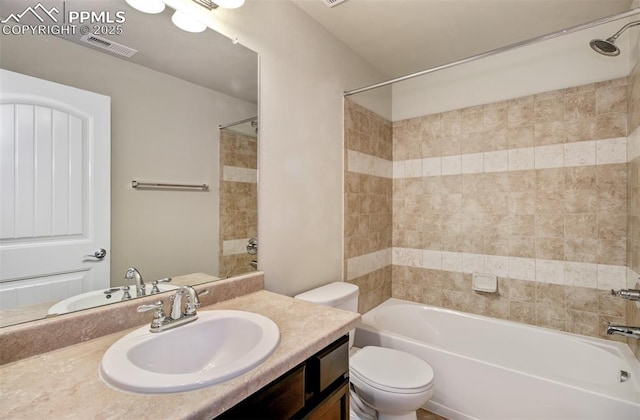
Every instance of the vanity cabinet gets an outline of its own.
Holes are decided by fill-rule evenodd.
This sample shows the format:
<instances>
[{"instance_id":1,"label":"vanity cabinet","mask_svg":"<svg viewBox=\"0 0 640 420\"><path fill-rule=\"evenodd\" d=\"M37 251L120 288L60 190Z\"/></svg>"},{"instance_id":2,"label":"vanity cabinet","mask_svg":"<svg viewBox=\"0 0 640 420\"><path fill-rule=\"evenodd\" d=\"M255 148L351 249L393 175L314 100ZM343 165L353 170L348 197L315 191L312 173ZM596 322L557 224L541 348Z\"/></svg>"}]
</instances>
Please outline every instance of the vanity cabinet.
<instances>
[{"instance_id":1,"label":"vanity cabinet","mask_svg":"<svg viewBox=\"0 0 640 420\"><path fill-rule=\"evenodd\" d=\"M349 419L349 376L348 372L349 348L348 336L343 336L308 359L218 417L217 419L331 419Z\"/></svg>"}]
</instances>

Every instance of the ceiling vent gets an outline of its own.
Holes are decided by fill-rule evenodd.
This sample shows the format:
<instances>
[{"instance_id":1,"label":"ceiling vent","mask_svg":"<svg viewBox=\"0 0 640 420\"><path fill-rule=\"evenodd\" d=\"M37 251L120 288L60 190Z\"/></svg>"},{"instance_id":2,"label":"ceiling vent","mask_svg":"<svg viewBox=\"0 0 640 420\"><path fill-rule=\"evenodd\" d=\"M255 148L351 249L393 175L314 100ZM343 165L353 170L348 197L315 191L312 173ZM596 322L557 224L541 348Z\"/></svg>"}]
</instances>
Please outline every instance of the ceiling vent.
<instances>
[{"instance_id":1,"label":"ceiling vent","mask_svg":"<svg viewBox=\"0 0 640 420\"><path fill-rule=\"evenodd\" d=\"M138 51L132 48L123 45L92 34L88 34L81 37L81 41L91 45L108 51L115 54L129 58L138 52Z\"/></svg>"},{"instance_id":2,"label":"ceiling vent","mask_svg":"<svg viewBox=\"0 0 640 420\"><path fill-rule=\"evenodd\" d=\"M336 6L348 0L324 0L324 2L327 6L331 8Z\"/></svg>"}]
</instances>

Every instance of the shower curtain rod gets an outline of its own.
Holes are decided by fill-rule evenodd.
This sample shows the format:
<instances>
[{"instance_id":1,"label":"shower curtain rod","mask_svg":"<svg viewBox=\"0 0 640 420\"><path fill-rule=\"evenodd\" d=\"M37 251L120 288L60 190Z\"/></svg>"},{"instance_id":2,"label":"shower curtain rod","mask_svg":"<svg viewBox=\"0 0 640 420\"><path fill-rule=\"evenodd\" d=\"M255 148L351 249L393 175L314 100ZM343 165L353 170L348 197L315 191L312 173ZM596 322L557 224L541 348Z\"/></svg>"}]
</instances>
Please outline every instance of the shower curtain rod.
<instances>
[{"instance_id":1,"label":"shower curtain rod","mask_svg":"<svg viewBox=\"0 0 640 420\"><path fill-rule=\"evenodd\" d=\"M555 38L617 20L640 14L640 6L632 9L605 17L600 19L581 24L558 31L522 41L492 50L474 55L466 58L396 78L352 90L344 91L343 96L345 97L360 93L417 77L463 64L494 55Z\"/></svg>"},{"instance_id":2,"label":"shower curtain rod","mask_svg":"<svg viewBox=\"0 0 640 420\"><path fill-rule=\"evenodd\" d=\"M256 116L254 117L252 117L244 119L230 123L217 126L220 128L218 129L222 129L237 125L255 120L257 120L258 117Z\"/></svg>"}]
</instances>

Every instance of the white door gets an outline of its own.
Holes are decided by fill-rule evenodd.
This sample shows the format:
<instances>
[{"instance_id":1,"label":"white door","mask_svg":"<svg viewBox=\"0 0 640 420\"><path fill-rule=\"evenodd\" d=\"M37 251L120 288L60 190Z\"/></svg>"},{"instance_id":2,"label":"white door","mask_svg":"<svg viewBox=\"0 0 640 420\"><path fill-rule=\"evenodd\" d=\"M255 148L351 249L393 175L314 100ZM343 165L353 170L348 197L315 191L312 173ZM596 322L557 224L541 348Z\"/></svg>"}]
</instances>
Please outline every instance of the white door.
<instances>
[{"instance_id":1,"label":"white door","mask_svg":"<svg viewBox=\"0 0 640 420\"><path fill-rule=\"evenodd\" d=\"M110 97L0 69L0 309L60 300L86 291L109 287L110 245ZM99 259L102 249L106 251L106 255Z\"/></svg>"}]
</instances>

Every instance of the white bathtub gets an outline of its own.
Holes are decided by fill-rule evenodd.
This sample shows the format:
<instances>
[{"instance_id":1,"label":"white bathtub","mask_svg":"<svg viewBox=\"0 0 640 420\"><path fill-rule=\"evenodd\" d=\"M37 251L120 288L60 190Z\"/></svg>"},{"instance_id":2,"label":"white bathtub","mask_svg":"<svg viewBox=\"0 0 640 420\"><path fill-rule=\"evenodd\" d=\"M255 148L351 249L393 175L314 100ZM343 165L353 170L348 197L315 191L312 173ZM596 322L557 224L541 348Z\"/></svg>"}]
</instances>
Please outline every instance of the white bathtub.
<instances>
[{"instance_id":1,"label":"white bathtub","mask_svg":"<svg viewBox=\"0 0 640 420\"><path fill-rule=\"evenodd\" d=\"M424 408L451 419L595 419L602 420L625 419L640 419L640 365L627 345L615 342L576 335L394 299L390 299L362 316L362 324L356 329L355 346L376 345L399 349L413 354L427 361L435 371L435 394ZM626 371L630 378L625 382L621 382L621 371Z\"/></svg>"}]
</instances>

